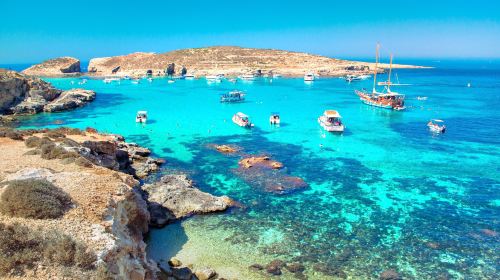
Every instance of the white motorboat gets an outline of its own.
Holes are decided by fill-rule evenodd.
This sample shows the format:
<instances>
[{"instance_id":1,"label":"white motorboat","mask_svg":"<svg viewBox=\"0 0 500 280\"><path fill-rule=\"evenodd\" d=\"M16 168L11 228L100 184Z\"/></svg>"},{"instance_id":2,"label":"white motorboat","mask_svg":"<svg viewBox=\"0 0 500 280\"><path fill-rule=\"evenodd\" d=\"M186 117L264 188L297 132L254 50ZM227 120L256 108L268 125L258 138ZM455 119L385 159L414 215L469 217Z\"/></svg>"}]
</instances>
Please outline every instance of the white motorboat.
<instances>
[{"instance_id":1,"label":"white motorboat","mask_svg":"<svg viewBox=\"0 0 500 280\"><path fill-rule=\"evenodd\" d=\"M252 124L248 116L243 113L239 112L234 115L233 115L232 119L233 123L234 123L241 127L250 128L254 126L254 124Z\"/></svg>"},{"instance_id":2,"label":"white motorboat","mask_svg":"<svg viewBox=\"0 0 500 280\"><path fill-rule=\"evenodd\" d=\"M138 111L136 115L136 122L139 123L146 123L147 121L147 111Z\"/></svg>"},{"instance_id":3,"label":"white motorboat","mask_svg":"<svg viewBox=\"0 0 500 280\"><path fill-rule=\"evenodd\" d=\"M103 81L103 82L108 84L114 81L120 81L120 78L105 78Z\"/></svg>"},{"instance_id":4,"label":"white motorboat","mask_svg":"<svg viewBox=\"0 0 500 280\"><path fill-rule=\"evenodd\" d=\"M193 74L186 74L185 76L184 74L184 79L189 80L194 80L195 79L195 75Z\"/></svg>"},{"instance_id":5,"label":"white motorboat","mask_svg":"<svg viewBox=\"0 0 500 280\"><path fill-rule=\"evenodd\" d=\"M315 80L315 75L313 73L309 72L308 74L307 72L304 76L304 81L309 82L311 82Z\"/></svg>"},{"instance_id":6,"label":"white motorboat","mask_svg":"<svg viewBox=\"0 0 500 280\"><path fill-rule=\"evenodd\" d=\"M445 133L446 129L446 126L444 125L444 121L439 119L431 119L427 124L429 130L435 133Z\"/></svg>"},{"instance_id":7,"label":"white motorboat","mask_svg":"<svg viewBox=\"0 0 500 280\"><path fill-rule=\"evenodd\" d=\"M275 125L279 126L280 122L280 114L277 112L272 112L270 116L270 123L271 125Z\"/></svg>"},{"instance_id":8,"label":"white motorboat","mask_svg":"<svg viewBox=\"0 0 500 280\"><path fill-rule=\"evenodd\" d=\"M337 111L333 110L326 110L318 119L319 124L327 131L330 132L343 132L344 130L344 126L341 120L341 116L340 115Z\"/></svg>"}]
</instances>

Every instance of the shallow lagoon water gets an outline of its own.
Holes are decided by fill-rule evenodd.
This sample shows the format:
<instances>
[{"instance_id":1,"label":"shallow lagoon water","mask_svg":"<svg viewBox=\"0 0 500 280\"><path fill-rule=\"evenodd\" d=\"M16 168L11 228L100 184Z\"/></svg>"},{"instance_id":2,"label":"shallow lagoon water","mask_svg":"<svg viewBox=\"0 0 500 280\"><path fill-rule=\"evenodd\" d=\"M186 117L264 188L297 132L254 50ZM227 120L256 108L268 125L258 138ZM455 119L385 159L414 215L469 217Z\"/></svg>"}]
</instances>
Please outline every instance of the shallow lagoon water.
<instances>
[{"instance_id":1,"label":"shallow lagoon water","mask_svg":"<svg viewBox=\"0 0 500 280\"><path fill-rule=\"evenodd\" d=\"M123 134L126 139L151 148L156 155L168 159L163 172L187 171L202 190L218 195L227 195L247 206L228 213L193 217L159 230L152 230L148 238L150 254L157 259L167 259L175 255L185 263L214 267L222 276L254 279L266 276L248 270L248 265L278 259L302 262L310 279L343 277L354 278L375 278L384 270L395 269L406 278L425 279L498 279L499 274L500 142L499 114L500 98L500 67L487 65L487 69L473 65L459 67L448 65L434 69L396 71L401 82L414 85L397 89L406 94L408 111L394 112L362 105L352 90L371 87L371 80L348 84L340 79L320 79L308 85L300 79L261 79L251 82L207 84L205 80L179 80L172 84L161 78L135 85L125 80L108 84L92 79L82 87L95 90L99 95L94 103L75 111L24 118L21 123L22 128L69 126L83 128L91 126L101 131ZM235 170L239 156L223 155L209 148L211 143L239 145L245 154L267 154L284 163L288 175L301 177L310 185L307 189L285 195L268 193L259 188L259 183L245 180ZM337 109L343 117L347 129L343 135L329 134L320 129L316 119L326 109ZM247 92L247 101L239 104L220 104L219 94L238 88ZM240 128L231 122L231 116L239 110L250 115L256 126L252 131ZM444 119L448 128L445 135L434 135L427 130L426 124L430 118ZM60 89L72 88L80 79L47 79ZM267 123L271 111L280 111L283 124L276 129ZM148 110L150 118L147 125L135 124L134 119L137 110ZM291 273L285 272L282 279L295 278ZM417 101L416 96L428 96L426 101Z\"/></svg>"}]
</instances>

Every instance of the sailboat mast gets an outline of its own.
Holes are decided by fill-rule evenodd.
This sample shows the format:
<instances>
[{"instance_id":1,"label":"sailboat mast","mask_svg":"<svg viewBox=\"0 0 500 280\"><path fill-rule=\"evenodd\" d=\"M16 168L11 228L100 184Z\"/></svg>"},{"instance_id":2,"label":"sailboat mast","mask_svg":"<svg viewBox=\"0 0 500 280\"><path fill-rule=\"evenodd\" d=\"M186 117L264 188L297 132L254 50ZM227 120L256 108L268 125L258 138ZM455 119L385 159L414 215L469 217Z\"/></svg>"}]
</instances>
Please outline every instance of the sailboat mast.
<instances>
[{"instance_id":1,"label":"sailboat mast","mask_svg":"<svg viewBox=\"0 0 500 280\"><path fill-rule=\"evenodd\" d=\"M393 56L391 53L390 58L390 68L388 78L387 88L388 92L390 92L391 78L392 70L392 66Z\"/></svg>"},{"instance_id":2,"label":"sailboat mast","mask_svg":"<svg viewBox=\"0 0 500 280\"><path fill-rule=\"evenodd\" d=\"M373 91L371 92L375 93L376 91L376 85L377 71L379 55L379 48L380 46L377 42L376 53L376 60L374 72L374 78L373 87Z\"/></svg>"}]
</instances>

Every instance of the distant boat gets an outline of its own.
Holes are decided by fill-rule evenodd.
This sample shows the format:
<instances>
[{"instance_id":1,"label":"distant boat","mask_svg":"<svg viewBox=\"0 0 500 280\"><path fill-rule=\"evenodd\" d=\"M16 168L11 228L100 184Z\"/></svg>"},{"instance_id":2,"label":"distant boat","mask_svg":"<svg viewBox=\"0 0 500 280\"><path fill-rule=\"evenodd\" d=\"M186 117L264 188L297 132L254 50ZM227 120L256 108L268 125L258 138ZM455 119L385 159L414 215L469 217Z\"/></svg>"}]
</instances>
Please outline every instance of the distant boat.
<instances>
[{"instance_id":1,"label":"distant boat","mask_svg":"<svg viewBox=\"0 0 500 280\"><path fill-rule=\"evenodd\" d=\"M243 113L239 112L234 115L233 115L232 119L233 123L234 123L241 127L250 128L254 126L255 125L251 123L249 117Z\"/></svg>"},{"instance_id":2,"label":"distant boat","mask_svg":"<svg viewBox=\"0 0 500 280\"><path fill-rule=\"evenodd\" d=\"M254 74L243 74L245 75L241 75L239 78L243 80L250 81L256 80L255 79L255 78Z\"/></svg>"},{"instance_id":3,"label":"distant boat","mask_svg":"<svg viewBox=\"0 0 500 280\"><path fill-rule=\"evenodd\" d=\"M379 58L379 46L377 43L376 54L376 60L374 72L374 77L373 88L371 93L364 90L355 90L355 92L363 103L372 106L389 109L396 110L404 110L405 108L404 101L405 103L405 96L396 92L392 92L390 88L391 84L392 60L392 54L390 61L390 69L388 77L387 85L385 88L386 92L377 92L376 87L377 70Z\"/></svg>"},{"instance_id":4,"label":"distant boat","mask_svg":"<svg viewBox=\"0 0 500 280\"><path fill-rule=\"evenodd\" d=\"M221 77L217 75L208 75L205 77L208 83L220 83L221 81Z\"/></svg>"},{"instance_id":5,"label":"distant boat","mask_svg":"<svg viewBox=\"0 0 500 280\"><path fill-rule=\"evenodd\" d=\"M341 120L341 117L339 113L335 110L328 110L324 111L323 115L318 118L318 121L321 127L323 127L326 131L331 132L343 132L344 130L344 126Z\"/></svg>"},{"instance_id":6,"label":"distant boat","mask_svg":"<svg viewBox=\"0 0 500 280\"><path fill-rule=\"evenodd\" d=\"M103 81L103 82L108 84L114 81L120 81L120 79L118 78L105 78Z\"/></svg>"},{"instance_id":7,"label":"distant boat","mask_svg":"<svg viewBox=\"0 0 500 280\"><path fill-rule=\"evenodd\" d=\"M184 78L187 80L191 80L195 79L195 75L193 74L188 74L184 75Z\"/></svg>"},{"instance_id":8,"label":"distant boat","mask_svg":"<svg viewBox=\"0 0 500 280\"><path fill-rule=\"evenodd\" d=\"M468 87L470 88L471 87L471 83L468 83L467 86Z\"/></svg>"},{"instance_id":9,"label":"distant boat","mask_svg":"<svg viewBox=\"0 0 500 280\"><path fill-rule=\"evenodd\" d=\"M417 100L424 101L428 99L428 97L423 96L419 96L418 95Z\"/></svg>"},{"instance_id":10,"label":"distant boat","mask_svg":"<svg viewBox=\"0 0 500 280\"><path fill-rule=\"evenodd\" d=\"M136 122L139 123L146 123L147 121L147 111L138 111L136 115Z\"/></svg>"},{"instance_id":11,"label":"distant boat","mask_svg":"<svg viewBox=\"0 0 500 280\"><path fill-rule=\"evenodd\" d=\"M445 133L446 127L443 120L435 119L431 119L427 124L428 127L430 131L437 133Z\"/></svg>"},{"instance_id":12,"label":"distant boat","mask_svg":"<svg viewBox=\"0 0 500 280\"><path fill-rule=\"evenodd\" d=\"M151 78L146 79L151 83L152 81L153 83L153 79Z\"/></svg>"},{"instance_id":13,"label":"distant boat","mask_svg":"<svg viewBox=\"0 0 500 280\"><path fill-rule=\"evenodd\" d=\"M307 72L304 76L304 81L307 82L311 82L315 80L315 76L314 74L309 72L308 74Z\"/></svg>"},{"instance_id":14,"label":"distant boat","mask_svg":"<svg viewBox=\"0 0 500 280\"><path fill-rule=\"evenodd\" d=\"M220 97L220 102L225 103L230 103L241 102L245 100L244 96L246 95L241 91L234 90L226 94L222 94Z\"/></svg>"},{"instance_id":15,"label":"distant boat","mask_svg":"<svg viewBox=\"0 0 500 280\"><path fill-rule=\"evenodd\" d=\"M277 112L272 112L270 116L270 124L273 125L277 125L277 127L280 123L280 114Z\"/></svg>"},{"instance_id":16,"label":"distant boat","mask_svg":"<svg viewBox=\"0 0 500 280\"><path fill-rule=\"evenodd\" d=\"M133 84L138 84L141 82L137 79L134 79L130 82Z\"/></svg>"}]
</instances>

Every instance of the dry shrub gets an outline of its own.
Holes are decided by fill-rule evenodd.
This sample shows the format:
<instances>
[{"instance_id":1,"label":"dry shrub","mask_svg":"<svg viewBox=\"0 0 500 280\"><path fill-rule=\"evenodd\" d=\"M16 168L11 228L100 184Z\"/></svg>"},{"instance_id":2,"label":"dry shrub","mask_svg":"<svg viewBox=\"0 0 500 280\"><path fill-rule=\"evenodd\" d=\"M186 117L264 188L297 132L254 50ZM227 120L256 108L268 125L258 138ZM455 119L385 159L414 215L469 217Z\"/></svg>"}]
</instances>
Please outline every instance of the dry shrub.
<instances>
[{"instance_id":1,"label":"dry shrub","mask_svg":"<svg viewBox=\"0 0 500 280\"><path fill-rule=\"evenodd\" d=\"M62 133L56 130L50 130L44 134L46 136L52 139L54 139L65 138L66 136Z\"/></svg>"},{"instance_id":2,"label":"dry shrub","mask_svg":"<svg viewBox=\"0 0 500 280\"><path fill-rule=\"evenodd\" d=\"M83 157L79 157L77 158L76 158L74 162L75 162L76 165L89 168L92 167L93 167L93 163L90 161Z\"/></svg>"},{"instance_id":3,"label":"dry shrub","mask_svg":"<svg viewBox=\"0 0 500 280\"><path fill-rule=\"evenodd\" d=\"M66 135L83 135L85 134L84 131L81 130L77 128L64 127L60 127L52 130L51 131Z\"/></svg>"},{"instance_id":4,"label":"dry shrub","mask_svg":"<svg viewBox=\"0 0 500 280\"><path fill-rule=\"evenodd\" d=\"M52 143L52 142L49 138L45 137L41 138L36 136L30 136L25 140L25 144L27 147L34 148L39 148L43 145Z\"/></svg>"},{"instance_id":5,"label":"dry shrub","mask_svg":"<svg viewBox=\"0 0 500 280\"><path fill-rule=\"evenodd\" d=\"M11 128L4 127L0 127L0 137L4 137L9 138L15 140L23 140L23 136L22 132L20 132Z\"/></svg>"},{"instance_id":6,"label":"dry shrub","mask_svg":"<svg viewBox=\"0 0 500 280\"><path fill-rule=\"evenodd\" d=\"M71 205L71 199L69 195L62 190L46 180L36 179L28 179L26 180L21 180L9 181L5 183L7 185L0 198L0 212L9 216L40 219L60 218Z\"/></svg>"},{"instance_id":7,"label":"dry shrub","mask_svg":"<svg viewBox=\"0 0 500 280\"><path fill-rule=\"evenodd\" d=\"M68 151L61 146L53 143L46 143L41 146L41 158L46 159L50 159L48 160L55 159L76 158L80 156L77 152Z\"/></svg>"},{"instance_id":8,"label":"dry shrub","mask_svg":"<svg viewBox=\"0 0 500 280\"><path fill-rule=\"evenodd\" d=\"M25 270L33 268L38 264L55 265L61 265L67 267L77 267L86 270L94 269L94 264L97 259L95 254L88 249L85 245L77 242L68 236L56 233L52 233L44 235L41 233L19 224L7 225L0 223L0 276L20 276L24 275Z\"/></svg>"}]
</instances>

